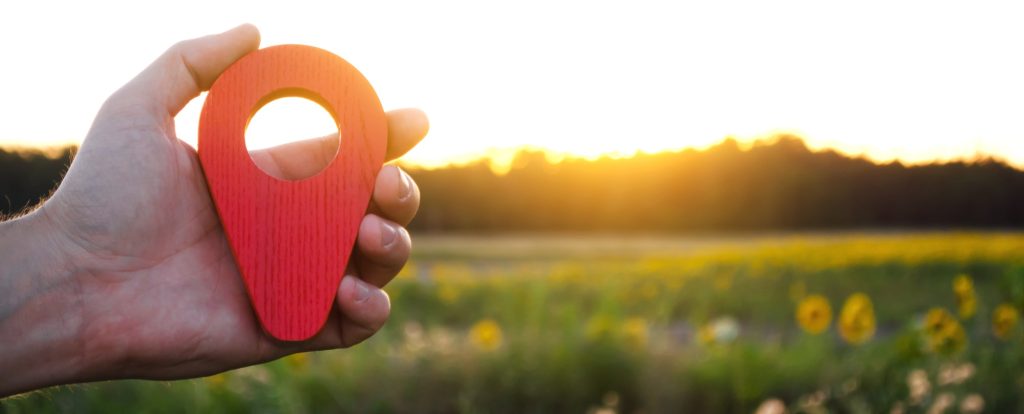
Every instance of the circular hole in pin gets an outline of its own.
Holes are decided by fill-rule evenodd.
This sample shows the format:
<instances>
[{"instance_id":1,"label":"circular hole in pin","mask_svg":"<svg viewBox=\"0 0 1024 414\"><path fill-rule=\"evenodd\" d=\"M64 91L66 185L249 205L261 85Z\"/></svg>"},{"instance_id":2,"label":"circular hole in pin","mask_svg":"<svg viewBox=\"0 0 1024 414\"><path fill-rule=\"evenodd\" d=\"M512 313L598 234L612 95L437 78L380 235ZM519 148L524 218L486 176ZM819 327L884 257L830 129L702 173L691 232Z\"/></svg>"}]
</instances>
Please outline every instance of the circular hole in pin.
<instances>
[{"instance_id":1,"label":"circular hole in pin","mask_svg":"<svg viewBox=\"0 0 1024 414\"><path fill-rule=\"evenodd\" d=\"M340 146L340 136L334 119L326 107L316 101L317 97L296 96L302 91L283 91L268 96L261 101L250 118L245 130L245 143L251 159L257 167L265 173L280 180L297 181L315 176L325 169L335 158Z\"/></svg>"}]
</instances>

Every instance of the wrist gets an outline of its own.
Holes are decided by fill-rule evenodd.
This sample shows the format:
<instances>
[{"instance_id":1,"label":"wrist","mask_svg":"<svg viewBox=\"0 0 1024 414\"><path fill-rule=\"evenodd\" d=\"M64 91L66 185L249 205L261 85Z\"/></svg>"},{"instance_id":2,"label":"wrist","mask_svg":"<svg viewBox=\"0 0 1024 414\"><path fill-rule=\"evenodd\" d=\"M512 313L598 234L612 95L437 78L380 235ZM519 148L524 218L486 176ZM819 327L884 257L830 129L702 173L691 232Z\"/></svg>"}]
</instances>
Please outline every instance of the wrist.
<instances>
[{"instance_id":1,"label":"wrist","mask_svg":"<svg viewBox=\"0 0 1024 414\"><path fill-rule=\"evenodd\" d=\"M0 224L0 263L4 264L0 272L0 373L0 397L37 388L80 380L89 377L81 333L84 325L78 297L78 285L74 276L77 270L64 245L60 241L62 237L41 209L32 213Z\"/></svg>"}]
</instances>

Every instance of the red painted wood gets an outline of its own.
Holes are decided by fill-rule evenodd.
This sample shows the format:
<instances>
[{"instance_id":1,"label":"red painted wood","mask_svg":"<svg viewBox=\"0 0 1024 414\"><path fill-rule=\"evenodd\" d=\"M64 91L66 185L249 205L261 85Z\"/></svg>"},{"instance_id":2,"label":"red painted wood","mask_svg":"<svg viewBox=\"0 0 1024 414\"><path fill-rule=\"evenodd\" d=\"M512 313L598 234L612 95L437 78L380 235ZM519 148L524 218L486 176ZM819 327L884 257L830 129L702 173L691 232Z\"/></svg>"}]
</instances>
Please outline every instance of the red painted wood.
<instances>
[{"instance_id":1,"label":"red painted wood","mask_svg":"<svg viewBox=\"0 0 1024 414\"><path fill-rule=\"evenodd\" d=\"M200 118L198 153L212 197L257 316L268 333L281 340L295 341L308 339L322 328L330 311L353 248L359 226L368 206L376 176L383 163L386 148L387 128L385 115L376 94L367 80L348 62L322 49L299 45L283 45L258 50L238 60L219 77L208 93ZM247 152L244 133L249 120L266 103L284 96L302 97L318 102L333 116L342 137L338 153L322 173L299 181L282 181L264 173L254 164Z\"/></svg>"}]
</instances>

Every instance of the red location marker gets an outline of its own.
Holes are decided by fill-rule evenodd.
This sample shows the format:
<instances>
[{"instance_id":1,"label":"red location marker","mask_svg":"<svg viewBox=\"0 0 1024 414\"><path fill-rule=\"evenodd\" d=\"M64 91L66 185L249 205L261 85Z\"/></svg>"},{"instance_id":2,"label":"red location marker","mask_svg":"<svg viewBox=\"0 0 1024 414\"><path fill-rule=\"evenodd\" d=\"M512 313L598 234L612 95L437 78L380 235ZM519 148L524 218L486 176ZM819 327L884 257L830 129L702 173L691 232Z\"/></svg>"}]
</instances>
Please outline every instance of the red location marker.
<instances>
[{"instance_id":1,"label":"red location marker","mask_svg":"<svg viewBox=\"0 0 1024 414\"><path fill-rule=\"evenodd\" d=\"M322 49L299 45L286 45L265 48L246 55L227 69L212 86L207 96L200 118L198 152L210 192L256 313L266 332L281 340L297 341L310 338L322 328L330 311L353 248L359 226L368 206L377 174L382 166L386 150L387 126L385 115L378 98L368 81L348 62ZM266 174L253 163L246 149L245 130L253 114L270 101L286 96L303 97L317 102L331 114L337 125L341 140L337 155L319 175L297 181L283 181Z\"/></svg>"}]
</instances>

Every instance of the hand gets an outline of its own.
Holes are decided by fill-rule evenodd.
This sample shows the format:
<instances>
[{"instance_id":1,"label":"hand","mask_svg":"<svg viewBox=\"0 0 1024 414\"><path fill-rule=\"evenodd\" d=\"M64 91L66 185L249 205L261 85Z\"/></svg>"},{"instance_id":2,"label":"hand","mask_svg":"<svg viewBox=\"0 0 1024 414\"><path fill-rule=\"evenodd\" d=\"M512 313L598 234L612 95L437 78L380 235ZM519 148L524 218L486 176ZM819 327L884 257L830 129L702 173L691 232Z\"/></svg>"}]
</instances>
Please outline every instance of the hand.
<instances>
[{"instance_id":1,"label":"hand","mask_svg":"<svg viewBox=\"0 0 1024 414\"><path fill-rule=\"evenodd\" d=\"M200 376L279 358L290 353L353 346L374 334L389 317L390 302L383 288L407 261L412 243L403 226L411 220L419 206L419 190L409 176L394 166L384 166L377 178L370 210L361 223L349 273L339 287L336 303L324 329L311 340L298 343L279 342L265 334L256 319L213 206L195 150L176 138L173 118L184 105L208 87L231 63L259 47L259 33L248 24L221 34L177 43L105 102L58 191L35 212L0 227L0 283L0 372L21 374L0 376L0 396L52 384L118 378L171 379ZM287 177L308 176L308 169L321 170L333 155L337 137L331 136L254 152L251 157L265 170ZM423 138L428 128L425 115L416 109L388 112L388 160L401 156Z\"/></svg>"}]
</instances>

